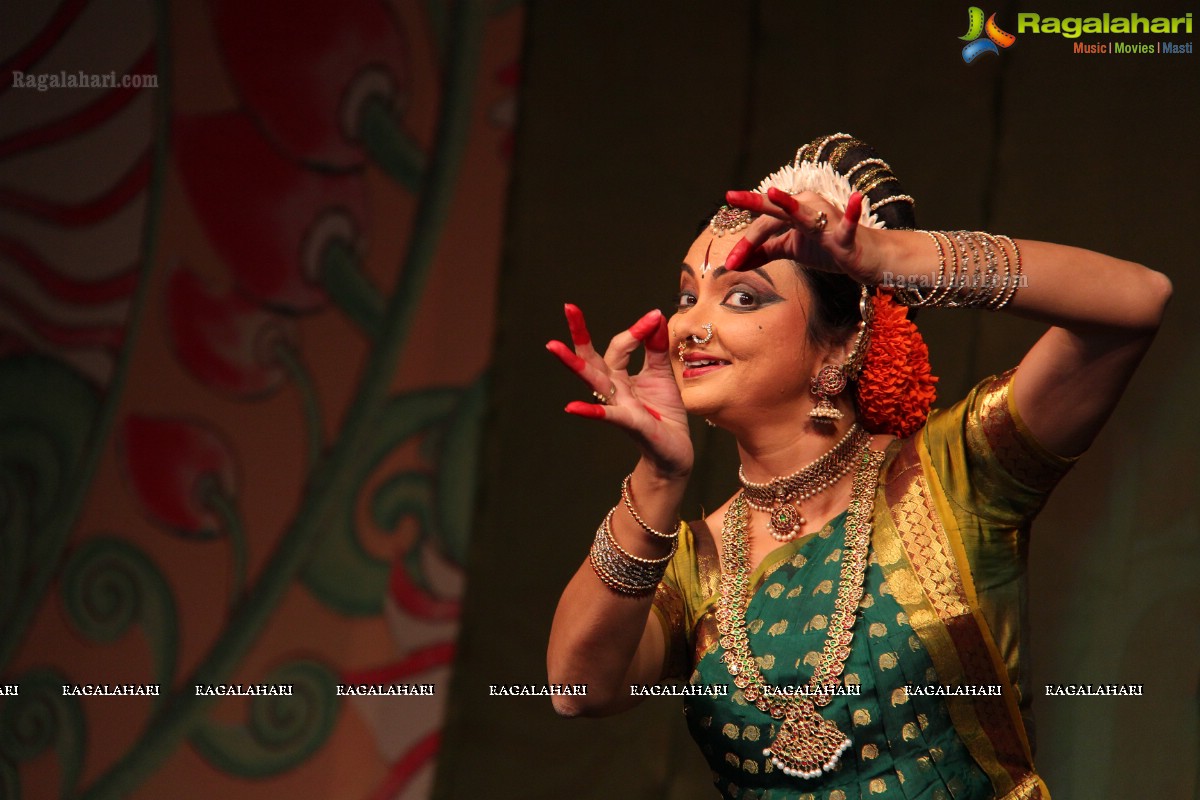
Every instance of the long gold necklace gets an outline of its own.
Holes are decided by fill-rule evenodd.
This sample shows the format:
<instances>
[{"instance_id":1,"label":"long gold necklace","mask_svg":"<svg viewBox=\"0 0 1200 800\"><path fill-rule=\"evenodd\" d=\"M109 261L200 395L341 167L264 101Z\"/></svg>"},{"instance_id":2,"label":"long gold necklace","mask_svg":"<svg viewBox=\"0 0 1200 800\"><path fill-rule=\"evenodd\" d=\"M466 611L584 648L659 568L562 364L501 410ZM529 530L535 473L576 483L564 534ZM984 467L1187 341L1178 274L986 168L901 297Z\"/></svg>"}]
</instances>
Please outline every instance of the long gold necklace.
<instances>
[{"instance_id":1,"label":"long gold necklace","mask_svg":"<svg viewBox=\"0 0 1200 800\"><path fill-rule=\"evenodd\" d=\"M856 454L857 469L855 473L845 529L846 551L843 555L833 614L828 625L823 653L809 681L806 694L784 694L774 691L766 682L749 646L745 614L750 598L750 562L747 541L748 517L746 491L739 492L724 515L722 535L723 568L716 616L725 665L744 698L781 723L773 743L762 752L787 775L812 778L834 769L851 742L835 723L822 717L817 708L831 702L833 688L838 686L851 647L856 610L863 597L865 572L870 544L874 500L883 453L870 450L868 442L863 441Z\"/></svg>"},{"instance_id":2,"label":"long gold necklace","mask_svg":"<svg viewBox=\"0 0 1200 800\"><path fill-rule=\"evenodd\" d=\"M800 510L800 504L833 486L848 473L854 462L854 456L870 435L854 423L834 447L806 466L789 475L776 478L766 483L754 483L747 480L743 470L739 465L739 479L750 508L770 514L769 532L777 541L788 542L795 538L807 521Z\"/></svg>"}]
</instances>

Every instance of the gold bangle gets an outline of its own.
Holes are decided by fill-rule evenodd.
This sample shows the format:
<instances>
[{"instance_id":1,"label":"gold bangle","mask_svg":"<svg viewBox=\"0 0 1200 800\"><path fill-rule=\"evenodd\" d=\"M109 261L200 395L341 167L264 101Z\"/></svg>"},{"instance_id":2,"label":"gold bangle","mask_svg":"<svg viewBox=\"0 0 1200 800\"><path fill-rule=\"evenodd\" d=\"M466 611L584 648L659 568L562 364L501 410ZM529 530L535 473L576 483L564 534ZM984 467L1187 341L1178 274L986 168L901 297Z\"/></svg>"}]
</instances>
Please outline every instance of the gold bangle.
<instances>
[{"instance_id":1,"label":"gold bangle","mask_svg":"<svg viewBox=\"0 0 1200 800\"><path fill-rule=\"evenodd\" d=\"M1019 288L1022 275L1022 260L1020 250L1015 240L1007 236L1003 235L999 237L1003 242L1007 242L1013 249L1015 256L1015 270L1013 275L1006 296L992 309L997 311L1001 309L1011 301Z\"/></svg>"},{"instance_id":2,"label":"gold bangle","mask_svg":"<svg viewBox=\"0 0 1200 800\"><path fill-rule=\"evenodd\" d=\"M656 569L661 568L665 569L666 564L671 560L678 547L674 544L667 555L657 558L648 558L635 555L626 550L616 539L611 530L611 520L616 508L615 506L606 517L602 529L609 545L624 558L637 564Z\"/></svg>"},{"instance_id":3,"label":"gold bangle","mask_svg":"<svg viewBox=\"0 0 1200 800\"><path fill-rule=\"evenodd\" d=\"M634 520L644 530L652 536L663 539L676 540L681 529L682 521L677 521L673 530L669 534L659 531L648 525L636 510L632 501L630 486L632 477L632 472L623 479L621 486L621 496L625 506Z\"/></svg>"},{"instance_id":4,"label":"gold bangle","mask_svg":"<svg viewBox=\"0 0 1200 800\"><path fill-rule=\"evenodd\" d=\"M947 233L939 232L929 232L942 244L943 252L947 252L954 259L949 269L950 276L947 280L945 269L940 273L934 291L929 295L927 305L936 306L944 305L947 298L953 290L953 282L959 270L959 259L957 250Z\"/></svg>"},{"instance_id":5,"label":"gold bangle","mask_svg":"<svg viewBox=\"0 0 1200 800\"><path fill-rule=\"evenodd\" d=\"M893 295L899 303L914 307L922 306L1000 310L1011 301L1020 285L1023 273L1019 248L1011 237L983 232L959 231L921 231L931 239L938 251L939 271L933 288L925 295L916 287L904 287ZM998 266L1003 260L1003 279ZM1009 246L1013 252L1013 258L1008 253Z\"/></svg>"},{"instance_id":6,"label":"gold bangle","mask_svg":"<svg viewBox=\"0 0 1200 800\"><path fill-rule=\"evenodd\" d=\"M589 555L589 562L597 576L607 585L619 593L636 596L652 593L660 582L670 559L675 554L675 547L666 559L659 560L643 559L628 553L616 542L611 532L611 519L616 507L606 515L597 531Z\"/></svg>"}]
</instances>

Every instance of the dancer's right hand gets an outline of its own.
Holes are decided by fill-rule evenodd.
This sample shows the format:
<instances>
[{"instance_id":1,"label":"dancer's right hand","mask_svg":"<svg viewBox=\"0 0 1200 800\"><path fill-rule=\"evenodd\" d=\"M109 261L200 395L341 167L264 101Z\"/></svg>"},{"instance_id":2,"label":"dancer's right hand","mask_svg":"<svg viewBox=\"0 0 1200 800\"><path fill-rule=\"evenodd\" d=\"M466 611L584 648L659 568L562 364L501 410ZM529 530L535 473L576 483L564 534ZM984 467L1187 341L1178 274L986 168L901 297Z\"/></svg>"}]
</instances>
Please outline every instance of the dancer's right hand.
<instances>
[{"instance_id":1,"label":"dancer's right hand","mask_svg":"<svg viewBox=\"0 0 1200 800\"><path fill-rule=\"evenodd\" d=\"M584 381L585 385L601 400L594 403L575 401L565 407L567 413L603 420L629 433L656 474L664 478L686 477L693 467L694 453L688 429L687 415L671 368L666 317L658 310L650 311L628 329L615 335L602 356L594 349L581 310L569 303L564 308L575 350L556 340L545 346ZM632 355L644 342L645 359L641 370L632 376L628 370Z\"/></svg>"}]
</instances>

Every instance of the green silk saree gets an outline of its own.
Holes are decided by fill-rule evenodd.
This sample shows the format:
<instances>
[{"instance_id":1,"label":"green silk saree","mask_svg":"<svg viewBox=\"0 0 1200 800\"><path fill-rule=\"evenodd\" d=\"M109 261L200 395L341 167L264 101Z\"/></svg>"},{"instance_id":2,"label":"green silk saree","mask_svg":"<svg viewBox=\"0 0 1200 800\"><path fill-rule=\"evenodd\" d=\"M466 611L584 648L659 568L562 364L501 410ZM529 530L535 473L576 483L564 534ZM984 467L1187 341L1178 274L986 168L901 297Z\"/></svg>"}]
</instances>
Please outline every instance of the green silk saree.
<instances>
[{"instance_id":1,"label":"green silk saree","mask_svg":"<svg viewBox=\"0 0 1200 800\"><path fill-rule=\"evenodd\" d=\"M762 751L772 742L778 723L746 700L730 681L714 618L720 569L717 543L703 524L683 527L680 546L657 593L654 606L667 640L666 674L699 685L729 685L727 696L691 696L684 702L688 726L709 763L719 792L730 798L846 800L857 798L1050 798L1034 767L1029 733L1029 676L1024 666L1025 557L1030 522L1071 462L1041 449L1020 420L1011 396L1015 371L984 381L954 408L934 412L922 432L888 447L876 494L871 554L843 683L858 694L839 695L821 711L853 741L836 770L813 779L790 777L775 769ZM751 648L767 681L777 687L804 686L820 653L837 583L844 540L844 513L819 531L775 549L755 571L747 617Z\"/></svg>"}]
</instances>

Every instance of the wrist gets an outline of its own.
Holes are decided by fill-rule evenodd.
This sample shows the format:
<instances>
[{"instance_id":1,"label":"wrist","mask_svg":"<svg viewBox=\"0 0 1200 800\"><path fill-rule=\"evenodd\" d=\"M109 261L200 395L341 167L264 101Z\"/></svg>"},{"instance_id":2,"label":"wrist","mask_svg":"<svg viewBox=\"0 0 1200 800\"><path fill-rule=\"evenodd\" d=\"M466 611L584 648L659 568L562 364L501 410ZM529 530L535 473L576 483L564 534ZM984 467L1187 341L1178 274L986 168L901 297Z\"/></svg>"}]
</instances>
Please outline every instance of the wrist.
<instances>
[{"instance_id":1,"label":"wrist","mask_svg":"<svg viewBox=\"0 0 1200 800\"><path fill-rule=\"evenodd\" d=\"M677 491L681 498L691 474L691 467L674 465L668 466L659 464L644 455L638 462L633 471L633 479L641 485L645 485L649 491L670 493Z\"/></svg>"},{"instance_id":2,"label":"wrist","mask_svg":"<svg viewBox=\"0 0 1200 800\"><path fill-rule=\"evenodd\" d=\"M852 270L848 270L853 278L859 282L868 286L875 286L885 282L890 271L894 271L895 266L903 256L904 251L902 231L888 231L863 228L858 231L858 237L873 236L869 247L864 247L862 252L863 256Z\"/></svg>"},{"instance_id":3,"label":"wrist","mask_svg":"<svg viewBox=\"0 0 1200 800\"><path fill-rule=\"evenodd\" d=\"M876 284L886 283L890 276L926 273L936 277L937 269L937 259L928 239L921 231L893 231L886 238L886 246L882 251L881 260L876 273Z\"/></svg>"}]
</instances>

